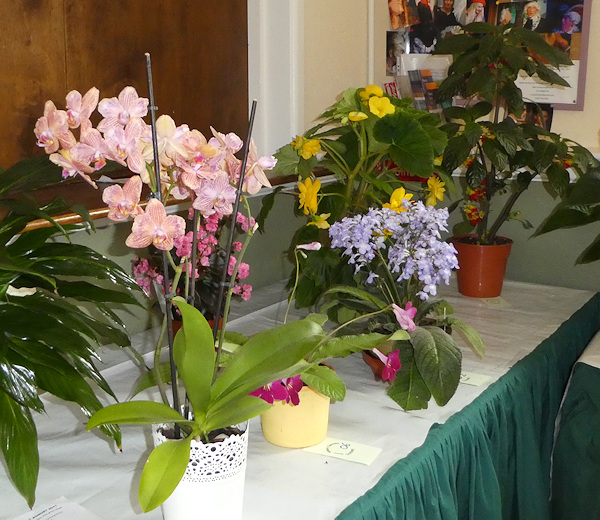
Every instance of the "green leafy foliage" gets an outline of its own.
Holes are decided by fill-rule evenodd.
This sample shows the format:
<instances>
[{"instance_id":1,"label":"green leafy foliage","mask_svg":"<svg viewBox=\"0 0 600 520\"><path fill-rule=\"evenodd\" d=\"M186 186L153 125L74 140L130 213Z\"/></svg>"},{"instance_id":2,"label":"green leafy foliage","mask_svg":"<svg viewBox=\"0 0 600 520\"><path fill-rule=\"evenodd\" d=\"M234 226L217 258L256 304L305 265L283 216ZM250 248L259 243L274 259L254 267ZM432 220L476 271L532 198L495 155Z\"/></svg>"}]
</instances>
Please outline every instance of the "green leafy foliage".
<instances>
[{"instance_id":1,"label":"green leafy foliage","mask_svg":"<svg viewBox=\"0 0 600 520\"><path fill-rule=\"evenodd\" d=\"M542 35L510 25L498 26L482 23L465 25L463 34L447 37L438 42L435 52L454 56L446 78L439 88L439 101L448 103L455 96L463 97L466 102L463 106L446 108L444 114L449 123L443 127L448 137L448 143L443 153L442 166L448 175L459 168L465 169L468 188L482 192L474 198L467 192L464 197L463 209L468 205L471 211L463 214L465 222L470 215L477 215L473 221L479 244L493 243L501 225L518 214L513 208L534 177L545 174L555 194L563 198L568 193L568 173L565 163L582 177L597 163L588 151L579 145L530 122L523 122L526 112L521 91L515 82L520 74L535 75L546 83L568 86L565 80L551 68L572 64L566 54L547 44ZM492 212L492 204L497 194L511 192L499 211ZM537 113L528 113L526 117L533 120L542 113L540 108ZM473 204L478 211L472 211ZM469 229L466 223L462 228Z\"/></svg>"},{"instance_id":2,"label":"green leafy foliage","mask_svg":"<svg viewBox=\"0 0 600 520\"><path fill-rule=\"evenodd\" d=\"M56 200L40 208L31 200L4 199L1 203L8 210L0 224L0 441L8 474L17 489L25 498L30 506L34 503L39 464L36 430L33 421L33 412L42 413L44 409L38 394L44 390L63 400L77 403L85 415L89 416L103 407L95 393L98 389L114 397L112 391L96 367L95 346L111 343L121 346L129 346L129 339L121 322L107 304L139 304L131 293L139 290L137 284L117 265L89 248L68 243L54 243L48 242L57 232L67 237L70 230L79 226L59 226L51 217L68 209L64 201ZM20 189L31 188L56 181L55 168L45 157L23 161L14 167L0 172L0 193L8 194ZM38 218L46 219L52 227L21 232L26 223ZM103 426L102 431L120 445L120 430L114 426ZM39 175L48 175L40 182Z\"/></svg>"}]
</instances>

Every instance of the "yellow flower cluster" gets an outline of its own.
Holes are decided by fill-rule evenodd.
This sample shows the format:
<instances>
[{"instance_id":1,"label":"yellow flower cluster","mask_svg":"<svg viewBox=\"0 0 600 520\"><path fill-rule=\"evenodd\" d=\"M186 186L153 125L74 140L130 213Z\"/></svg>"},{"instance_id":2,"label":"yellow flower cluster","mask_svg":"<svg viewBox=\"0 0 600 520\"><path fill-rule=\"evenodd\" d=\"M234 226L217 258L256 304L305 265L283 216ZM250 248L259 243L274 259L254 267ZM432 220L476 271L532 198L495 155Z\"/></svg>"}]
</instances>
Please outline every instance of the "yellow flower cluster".
<instances>
[{"instance_id":1,"label":"yellow flower cluster","mask_svg":"<svg viewBox=\"0 0 600 520\"><path fill-rule=\"evenodd\" d=\"M322 183L317 179L313 182L310 177L303 182L298 182L299 198L299 209L303 209L303 213L306 215L316 215L318 208L318 193Z\"/></svg>"},{"instance_id":2,"label":"yellow flower cluster","mask_svg":"<svg viewBox=\"0 0 600 520\"><path fill-rule=\"evenodd\" d=\"M307 139L302 136L297 136L295 140L290 143L298 153L303 159L307 160L314 156L322 151L321 149L320 142L316 139Z\"/></svg>"},{"instance_id":3,"label":"yellow flower cluster","mask_svg":"<svg viewBox=\"0 0 600 520\"><path fill-rule=\"evenodd\" d=\"M388 97L385 97L382 89L375 85L368 85L365 89L359 92L359 94L365 105L369 108L370 112L381 118L388 114L392 114L395 112L395 108ZM361 120L352 118L358 116L355 114L361 114L365 117L360 117L365 120L366 115L361 112L351 112L349 118L352 120Z\"/></svg>"},{"instance_id":4,"label":"yellow flower cluster","mask_svg":"<svg viewBox=\"0 0 600 520\"><path fill-rule=\"evenodd\" d=\"M407 211L403 205L403 201L409 201L413 196L413 194L408 194L403 187L396 189L392 194L389 203L384 203L383 206L385 208L391 209L397 212Z\"/></svg>"},{"instance_id":5,"label":"yellow flower cluster","mask_svg":"<svg viewBox=\"0 0 600 520\"><path fill-rule=\"evenodd\" d=\"M427 193L425 203L429 206L435 206L438 200L442 201L444 197L445 187L444 189L445 183L440 180L437 176L433 176L428 179L427 185L428 187L426 191Z\"/></svg>"}]
</instances>

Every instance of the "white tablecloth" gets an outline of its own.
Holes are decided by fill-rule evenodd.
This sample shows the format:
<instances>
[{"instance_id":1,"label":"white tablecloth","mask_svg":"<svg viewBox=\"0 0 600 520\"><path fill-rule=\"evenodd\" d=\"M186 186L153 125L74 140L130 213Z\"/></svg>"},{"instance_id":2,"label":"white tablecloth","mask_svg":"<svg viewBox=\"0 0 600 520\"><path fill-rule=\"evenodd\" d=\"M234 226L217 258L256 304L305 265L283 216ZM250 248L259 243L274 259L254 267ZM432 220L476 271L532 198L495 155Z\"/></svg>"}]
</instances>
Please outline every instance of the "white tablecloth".
<instances>
[{"instance_id":1,"label":"white tablecloth","mask_svg":"<svg viewBox=\"0 0 600 520\"><path fill-rule=\"evenodd\" d=\"M349 504L374 485L395 462L423 443L432 424L443 422L477 397L488 385L472 386L461 384L452 400L443 409L431 403L428 410L406 413L385 395L385 386L376 380L358 354L331 362L349 388L346 399L331 406L329 436L382 448L383 452L368 466L296 450L285 449L271 445L261 436L259 419L252 420L244 507L244 520L307 520L332 519ZM36 505L51 502L62 496L78 503L104 520L161 519L160 509L143 515L137 502L137 487L142 468L151 445L149 431L138 427L123 427L123 453L116 452L99 434L85 432L85 420L76 407L69 407L50 396L44 398L47 414L37 417L41 463ZM490 302L459 296L453 287L443 289L443 294L454 307L457 316L479 330L487 344L486 359L478 360L466 346L463 350L463 370L489 376L493 382L553 332L592 296L593 292L506 281L501 301ZM251 306L238 308L230 329L250 334L281 321L285 312L285 303L268 305L285 297L281 284L258 292ZM103 373L121 400L127 397L135 379L135 369L124 352L113 351L103 356L111 361ZM0 478L0 519L13 519L29 510L25 502L2 472ZM135 344L147 349L152 343L152 331L135 337Z\"/></svg>"}]
</instances>

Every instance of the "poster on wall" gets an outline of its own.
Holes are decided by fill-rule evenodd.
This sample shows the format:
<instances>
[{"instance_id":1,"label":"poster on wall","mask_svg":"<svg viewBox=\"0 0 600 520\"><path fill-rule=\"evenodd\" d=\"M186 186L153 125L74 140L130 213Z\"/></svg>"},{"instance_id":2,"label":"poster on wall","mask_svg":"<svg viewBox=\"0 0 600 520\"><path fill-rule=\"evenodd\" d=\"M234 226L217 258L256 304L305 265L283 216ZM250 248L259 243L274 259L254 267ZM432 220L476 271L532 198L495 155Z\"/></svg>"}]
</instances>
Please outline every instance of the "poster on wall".
<instances>
[{"instance_id":1,"label":"poster on wall","mask_svg":"<svg viewBox=\"0 0 600 520\"><path fill-rule=\"evenodd\" d=\"M460 32L463 26L473 22L487 22L497 25L510 24L543 34L548 43L566 53L573 62L573 66L561 67L557 72L570 84L569 88L549 85L523 74L518 83L526 100L533 103L552 104L558 109L583 110L583 105L591 7L591 0L536 0L530 1L490 0L387 0L392 31L388 32L388 75L397 70L399 55L407 53L414 54L429 54L433 51L438 40L452 34ZM394 40L403 43L393 45Z\"/></svg>"}]
</instances>

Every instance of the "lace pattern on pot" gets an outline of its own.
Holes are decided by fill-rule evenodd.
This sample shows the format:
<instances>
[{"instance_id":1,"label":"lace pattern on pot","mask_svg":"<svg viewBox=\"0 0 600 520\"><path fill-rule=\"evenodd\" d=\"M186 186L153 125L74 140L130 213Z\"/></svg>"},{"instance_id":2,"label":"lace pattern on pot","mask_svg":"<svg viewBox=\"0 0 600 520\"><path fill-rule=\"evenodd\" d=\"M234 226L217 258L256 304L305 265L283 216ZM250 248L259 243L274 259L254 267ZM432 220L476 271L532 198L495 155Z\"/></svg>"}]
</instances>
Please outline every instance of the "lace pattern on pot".
<instances>
[{"instance_id":1,"label":"lace pattern on pot","mask_svg":"<svg viewBox=\"0 0 600 520\"><path fill-rule=\"evenodd\" d=\"M182 480L188 482L214 482L228 479L237 474L244 468L247 457L248 435L248 426L244 425L246 429L241 435L233 434L221 441L206 444L192 440L190 452L190 459ZM158 430L153 431L154 442L158 445L166 440L159 426Z\"/></svg>"}]
</instances>

